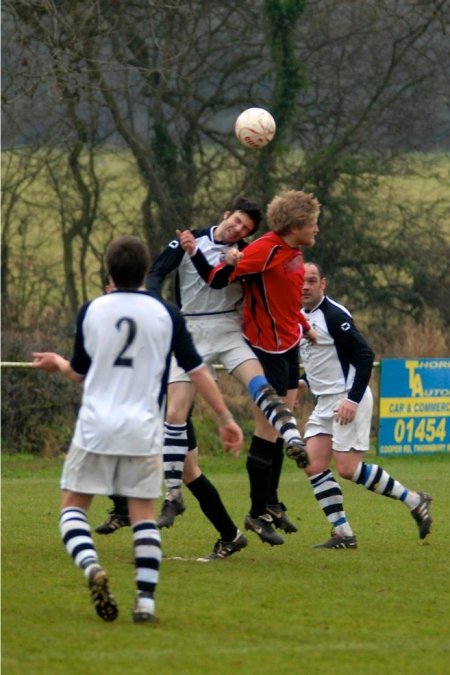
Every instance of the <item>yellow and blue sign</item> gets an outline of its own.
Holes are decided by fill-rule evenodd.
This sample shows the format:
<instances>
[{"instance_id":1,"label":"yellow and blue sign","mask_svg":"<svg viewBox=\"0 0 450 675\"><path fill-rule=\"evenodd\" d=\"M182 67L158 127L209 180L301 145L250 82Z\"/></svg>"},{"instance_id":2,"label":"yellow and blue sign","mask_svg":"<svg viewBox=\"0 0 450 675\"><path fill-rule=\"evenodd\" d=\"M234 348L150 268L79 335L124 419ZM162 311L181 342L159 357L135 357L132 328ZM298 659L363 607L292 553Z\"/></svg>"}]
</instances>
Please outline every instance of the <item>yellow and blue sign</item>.
<instances>
[{"instance_id":1,"label":"yellow and blue sign","mask_svg":"<svg viewBox=\"0 0 450 675\"><path fill-rule=\"evenodd\" d=\"M378 455L403 455L441 453L450 453L450 358L418 358L414 359L385 359L381 361L379 409Z\"/></svg>"}]
</instances>

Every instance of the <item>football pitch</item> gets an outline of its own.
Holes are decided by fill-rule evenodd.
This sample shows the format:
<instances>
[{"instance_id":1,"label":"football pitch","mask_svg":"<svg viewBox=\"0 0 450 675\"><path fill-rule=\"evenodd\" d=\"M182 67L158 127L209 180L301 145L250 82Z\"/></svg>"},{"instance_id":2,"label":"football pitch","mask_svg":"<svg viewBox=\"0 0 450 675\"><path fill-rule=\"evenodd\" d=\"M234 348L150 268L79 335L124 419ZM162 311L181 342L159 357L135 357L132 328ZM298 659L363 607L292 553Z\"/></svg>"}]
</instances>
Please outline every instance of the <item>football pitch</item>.
<instances>
[{"instance_id":1,"label":"football pitch","mask_svg":"<svg viewBox=\"0 0 450 675\"><path fill-rule=\"evenodd\" d=\"M342 481L348 517L358 538L358 550L324 550L311 547L327 539L330 532L305 476L287 459L283 471L280 496L289 508L288 516L299 526L299 533L287 536L284 546L270 547L248 532L249 547L226 560L202 563L194 559L211 552L217 536L188 490L184 490L187 509L171 529L162 531L164 555L157 598L158 626L130 622L135 590L130 528L124 528L110 536L94 535L102 564L107 569L120 612L117 621L110 624L100 621L91 605L84 579L63 548L58 531L59 477L62 460L15 456L2 459L2 662L4 675L95 674L141 674L176 675L237 673L245 675L322 674L328 675L389 673L442 675L450 672L449 495L450 458L445 456L386 459L370 454L368 461L378 462L406 486L432 494L433 532L424 542L418 539L417 526L404 505L367 491L347 481ZM200 457L200 465L216 486L240 529L249 504L244 455L237 460L229 457ZM110 501L102 497L95 500L90 512L90 524L95 526L104 520Z\"/></svg>"}]
</instances>

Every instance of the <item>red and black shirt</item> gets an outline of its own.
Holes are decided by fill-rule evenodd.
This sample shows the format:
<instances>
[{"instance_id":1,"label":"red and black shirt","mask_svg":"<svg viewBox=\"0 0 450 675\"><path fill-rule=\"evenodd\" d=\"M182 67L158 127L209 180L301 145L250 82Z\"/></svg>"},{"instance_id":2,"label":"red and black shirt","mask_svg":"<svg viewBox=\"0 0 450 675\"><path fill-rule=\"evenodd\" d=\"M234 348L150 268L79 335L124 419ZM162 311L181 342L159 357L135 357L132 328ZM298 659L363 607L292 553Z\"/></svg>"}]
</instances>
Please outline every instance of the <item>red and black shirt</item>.
<instances>
[{"instance_id":1,"label":"red and black shirt","mask_svg":"<svg viewBox=\"0 0 450 675\"><path fill-rule=\"evenodd\" d=\"M301 312L304 271L303 253L298 249L290 246L276 233L269 232L249 244L243 251L243 257L235 267L222 263L214 267L210 266L199 249L191 259L201 276L214 288L222 288L236 280L242 281L244 290L243 334L252 346L271 353L286 352L300 342L301 326L305 332L312 328Z\"/></svg>"}]
</instances>

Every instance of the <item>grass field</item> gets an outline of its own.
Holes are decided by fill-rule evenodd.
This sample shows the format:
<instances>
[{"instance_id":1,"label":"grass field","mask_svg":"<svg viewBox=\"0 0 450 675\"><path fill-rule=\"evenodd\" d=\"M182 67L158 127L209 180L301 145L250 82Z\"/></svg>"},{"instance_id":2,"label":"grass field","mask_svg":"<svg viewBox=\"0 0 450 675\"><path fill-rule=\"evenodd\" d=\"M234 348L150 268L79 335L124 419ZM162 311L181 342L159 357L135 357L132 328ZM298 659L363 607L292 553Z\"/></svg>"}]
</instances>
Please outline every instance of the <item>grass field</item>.
<instances>
[{"instance_id":1,"label":"grass field","mask_svg":"<svg viewBox=\"0 0 450 675\"><path fill-rule=\"evenodd\" d=\"M62 460L10 456L3 458L3 536L2 613L3 671L4 675L149 673L186 675L233 672L246 675L395 673L402 675L450 673L449 657L450 599L448 552L450 537L448 482L450 463L448 456L384 459L380 462L404 484L432 493L434 523L431 535L422 543L418 538L416 525L403 505L370 493L351 483L344 484L347 510L360 546L356 551L329 551L310 548L328 536L328 527L312 495L307 479L288 461L282 477L282 498L289 506L289 516L299 524L299 533L288 537L284 546L270 548L250 534L248 548L227 560L211 563L163 559L156 605L161 622L157 627L131 624L134 589L130 530L126 528L107 538L95 535L102 563L108 569L121 614L112 625L98 619L91 605L81 572L71 562L58 537L58 480ZM162 531L165 556L195 557L210 552L217 536L186 489L187 511L170 530ZM237 461L227 457L202 457L204 472L214 480L238 525L242 523L248 504L244 455ZM98 497L91 510L91 524L102 522L110 501Z\"/></svg>"}]
</instances>

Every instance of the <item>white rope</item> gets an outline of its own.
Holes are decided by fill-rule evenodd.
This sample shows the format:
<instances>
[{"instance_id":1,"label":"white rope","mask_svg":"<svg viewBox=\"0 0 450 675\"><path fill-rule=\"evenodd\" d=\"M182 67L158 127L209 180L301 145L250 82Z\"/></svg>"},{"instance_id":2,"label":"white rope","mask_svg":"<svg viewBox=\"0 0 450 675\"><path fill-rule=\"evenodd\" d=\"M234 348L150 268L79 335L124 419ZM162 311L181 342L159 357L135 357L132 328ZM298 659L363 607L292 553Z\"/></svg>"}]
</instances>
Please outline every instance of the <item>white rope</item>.
<instances>
[{"instance_id":1,"label":"white rope","mask_svg":"<svg viewBox=\"0 0 450 675\"><path fill-rule=\"evenodd\" d=\"M15 367L30 368L33 366L32 362L2 362L0 363L1 367Z\"/></svg>"}]
</instances>

